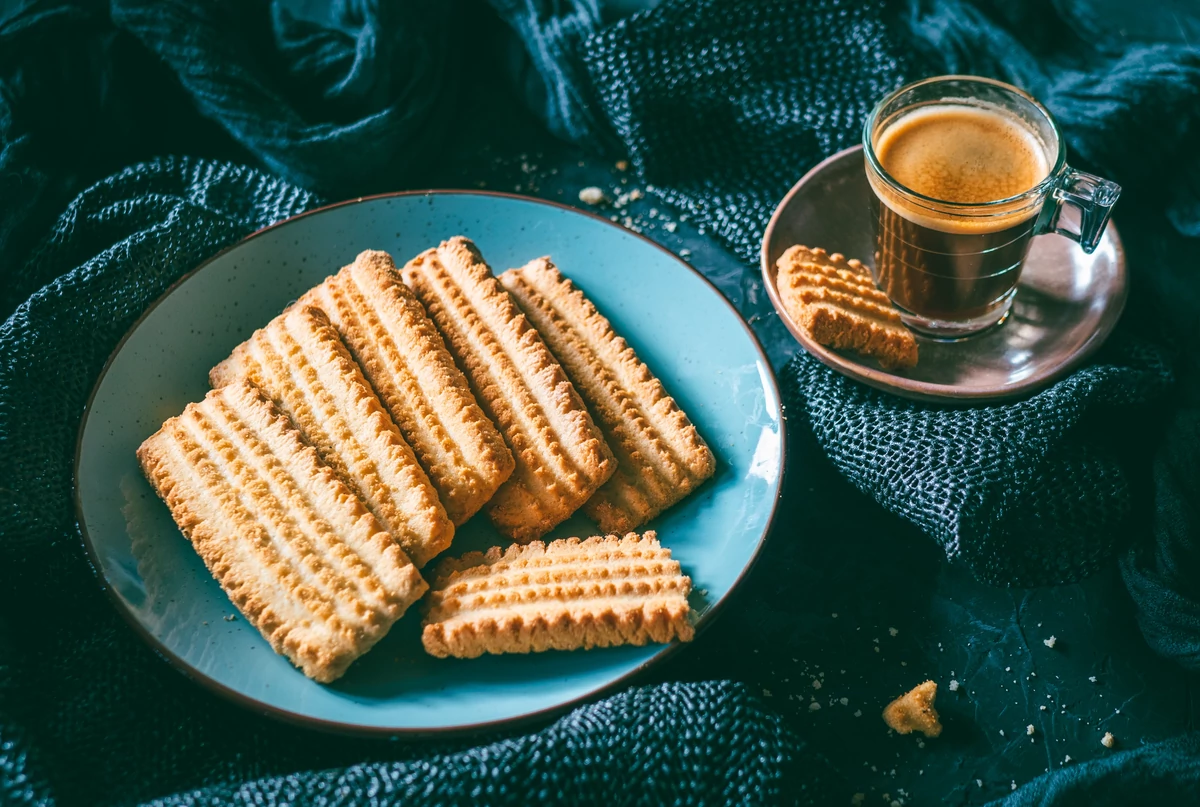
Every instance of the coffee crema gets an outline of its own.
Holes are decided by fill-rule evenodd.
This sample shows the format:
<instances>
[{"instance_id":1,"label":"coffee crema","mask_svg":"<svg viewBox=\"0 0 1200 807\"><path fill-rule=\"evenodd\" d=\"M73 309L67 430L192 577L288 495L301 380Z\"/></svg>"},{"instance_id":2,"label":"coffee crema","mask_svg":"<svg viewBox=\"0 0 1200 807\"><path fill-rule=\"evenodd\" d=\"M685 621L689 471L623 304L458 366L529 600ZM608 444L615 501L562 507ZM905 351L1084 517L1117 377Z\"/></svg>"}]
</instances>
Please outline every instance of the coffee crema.
<instances>
[{"instance_id":1,"label":"coffee crema","mask_svg":"<svg viewBox=\"0 0 1200 807\"><path fill-rule=\"evenodd\" d=\"M960 204L981 204L1017 196L1036 187L1050 173L1045 148L1032 131L1013 115L997 110L960 104L932 104L908 112L885 127L874 144L879 162L895 181L909 189L929 198Z\"/></svg>"}]
</instances>

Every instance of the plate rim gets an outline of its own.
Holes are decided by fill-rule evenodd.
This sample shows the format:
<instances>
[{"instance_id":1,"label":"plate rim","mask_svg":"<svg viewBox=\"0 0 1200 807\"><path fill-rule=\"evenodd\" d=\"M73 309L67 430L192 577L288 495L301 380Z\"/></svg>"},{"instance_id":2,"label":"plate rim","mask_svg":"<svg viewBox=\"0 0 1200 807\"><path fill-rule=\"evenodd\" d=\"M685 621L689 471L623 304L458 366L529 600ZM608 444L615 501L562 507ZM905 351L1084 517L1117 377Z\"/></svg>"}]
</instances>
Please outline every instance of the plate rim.
<instances>
[{"instance_id":1,"label":"plate rim","mask_svg":"<svg viewBox=\"0 0 1200 807\"><path fill-rule=\"evenodd\" d=\"M1112 301L1101 315L1096 327L1083 345L1066 360L1048 372L1038 373L1014 383L969 389L943 384L905 378L858 362L815 342L805 330L797 325L786 311L779 296L776 280L777 271L769 259L769 247L784 213L800 190L818 174L832 164L864 150L860 144L837 152L822 160L802 176L777 205L764 232L760 250L760 262L763 282L776 313L792 335L809 354L838 373L877 389L911 400L946 404L955 401L968 405L1011 400L1029 395L1061 379L1078 367L1105 342L1123 313L1128 297L1129 286L1125 252L1116 224L1110 219L1106 234L1111 236L1116 256L1116 289Z\"/></svg>"},{"instance_id":2,"label":"plate rim","mask_svg":"<svg viewBox=\"0 0 1200 807\"><path fill-rule=\"evenodd\" d=\"M92 386L84 406L76 436L72 473L72 499L77 529L96 582L123 619L157 656L193 683L247 711L293 725L341 736L410 739L472 735L500 729L509 729L545 721L632 683L653 666L660 665L687 644L676 640L659 648L652 656L617 677L561 703L506 718L473 723L417 728L371 726L321 718L262 702L199 671L165 645L145 627L119 597L104 572L85 520L79 482L83 439L96 396L111 367L129 339L155 309L194 276L227 253L268 232L322 212L387 198L445 196L481 196L538 204L584 216L639 240L665 254L700 279L730 312L745 333L766 372L763 378L774 397L775 420L778 425L780 460L777 484L766 523L747 561L727 590L695 623L695 636L699 636L718 616L749 575L775 525L787 478L787 424L778 379L766 353L747 321L709 278L664 246L643 235L599 215L561 202L501 191L450 188L398 191L356 197L323 205L259 228L210 256L175 280L141 312L115 345Z\"/></svg>"}]
</instances>

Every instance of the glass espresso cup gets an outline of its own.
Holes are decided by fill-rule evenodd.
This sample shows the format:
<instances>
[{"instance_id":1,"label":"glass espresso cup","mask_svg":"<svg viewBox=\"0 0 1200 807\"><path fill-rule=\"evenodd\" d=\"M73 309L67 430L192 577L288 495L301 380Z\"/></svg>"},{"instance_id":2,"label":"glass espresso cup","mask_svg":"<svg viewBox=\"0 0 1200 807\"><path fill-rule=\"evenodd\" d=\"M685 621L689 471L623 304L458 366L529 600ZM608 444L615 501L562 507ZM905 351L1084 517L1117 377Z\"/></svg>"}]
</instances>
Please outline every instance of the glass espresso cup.
<instances>
[{"instance_id":1,"label":"glass espresso cup","mask_svg":"<svg viewBox=\"0 0 1200 807\"><path fill-rule=\"evenodd\" d=\"M872 217L876 225L875 282L889 297L910 329L939 339L963 338L999 324L1007 319L1032 236L1055 232L1076 240L1088 254L1096 248L1121 189L1115 183L1068 167L1062 137L1050 113L1031 96L1008 84L976 76L945 76L923 80L895 91L877 105L865 124L863 138L867 176L871 186Z\"/></svg>"}]
</instances>

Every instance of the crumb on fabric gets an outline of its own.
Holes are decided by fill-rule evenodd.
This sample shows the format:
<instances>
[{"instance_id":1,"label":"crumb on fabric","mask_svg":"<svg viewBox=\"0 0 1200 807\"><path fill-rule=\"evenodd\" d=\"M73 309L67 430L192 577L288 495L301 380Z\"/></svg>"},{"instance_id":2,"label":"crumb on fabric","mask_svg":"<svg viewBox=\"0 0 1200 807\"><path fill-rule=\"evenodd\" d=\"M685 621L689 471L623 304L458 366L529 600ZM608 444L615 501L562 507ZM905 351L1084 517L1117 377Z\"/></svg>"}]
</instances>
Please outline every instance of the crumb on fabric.
<instances>
[{"instance_id":1,"label":"crumb on fabric","mask_svg":"<svg viewBox=\"0 0 1200 807\"><path fill-rule=\"evenodd\" d=\"M604 203L608 199L601 188L594 186L589 186L580 190L578 195L580 201L590 205L599 205Z\"/></svg>"},{"instance_id":2,"label":"crumb on fabric","mask_svg":"<svg viewBox=\"0 0 1200 807\"><path fill-rule=\"evenodd\" d=\"M899 631L893 627L889 627L888 630L890 636L894 637L898 635Z\"/></svg>"},{"instance_id":3,"label":"crumb on fabric","mask_svg":"<svg viewBox=\"0 0 1200 807\"><path fill-rule=\"evenodd\" d=\"M1056 636L1052 635L1047 639L1043 640L1043 644L1049 648L1054 648L1057 642Z\"/></svg>"},{"instance_id":4,"label":"crumb on fabric","mask_svg":"<svg viewBox=\"0 0 1200 807\"><path fill-rule=\"evenodd\" d=\"M1110 732L1106 732L1100 740L1101 744L1106 748L1111 749L1115 746L1115 736Z\"/></svg>"},{"instance_id":5,"label":"crumb on fabric","mask_svg":"<svg viewBox=\"0 0 1200 807\"><path fill-rule=\"evenodd\" d=\"M866 795L860 792L856 793L852 796L850 801L851 805L862 805L866 799Z\"/></svg>"},{"instance_id":6,"label":"crumb on fabric","mask_svg":"<svg viewBox=\"0 0 1200 807\"><path fill-rule=\"evenodd\" d=\"M821 706L819 702L814 701L809 704L809 711L817 711L821 709Z\"/></svg>"},{"instance_id":7,"label":"crumb on fabric","mask_svg":"<svg viewBox=\"0 0 1200 807\"><path fill-rule=\"evenodd\" d=\"M954 692L958 691L959 687L959 683L956 679L952 679L949 683L948 687L950 691Z\"/></svg>"},{"instance_id":8,"label":"crumb on fabric","mask_svg":"<svg viewBox=\"0 0 1200 807\"><path fill-rule=\"evenodd\" d=\"M938 715L934 707L937 689L937 684L929 679L893 701L884 709L882 716L886 724L891 728L901 734L908 734L915 730L921 732L927 737L938 737L942 730Z\"/></svg>"},{"instance_id":9,"label":"crumb on fabric","mask_svg":"<svg viewBox=\"0 0 1200 807\"><path fill-rule=\"evenodd\" d=\"M615 163L615 168L619 171L623 172L627 170L629 166L628 161L624 160L620 160Z\"/></svg>"},{"instance_id":10,"label":"crumb on fabric","mask_svg":"<svg viewBox=\"0 0 1200 807\"><path fill-rule=\"evenodd\" d=\"M1033 736L1037 730L1033 724L1029 724L1026 728L1026 735Z\"/></svg>"}]
</instances>

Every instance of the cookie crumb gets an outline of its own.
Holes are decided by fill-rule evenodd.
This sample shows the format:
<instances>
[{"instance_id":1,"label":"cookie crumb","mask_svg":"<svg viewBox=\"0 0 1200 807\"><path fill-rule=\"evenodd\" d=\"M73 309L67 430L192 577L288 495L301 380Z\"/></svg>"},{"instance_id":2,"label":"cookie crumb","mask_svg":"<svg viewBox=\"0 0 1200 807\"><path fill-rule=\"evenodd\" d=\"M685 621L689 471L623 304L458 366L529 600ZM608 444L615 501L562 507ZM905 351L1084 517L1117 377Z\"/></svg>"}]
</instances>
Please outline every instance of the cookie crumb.
<instances>
[{"instance_id":1,"label":"cookie crumb","mask_svg":"<svg viewBox=\"0 0 1200 807\"><path fill-rule=\"evenodd\" d=\"M601 188L594 186L590 186L584 188L579 191L578 197L581 202L593 206L602 204L607 201L607 197Z\"/></svg>"},{"instance_id":2,"label":"cookie crumb","mask_svg":"<svg viewBox=\"0 0 1200 807\"><path fill-rule=\"evenodd\" d=\"M821 709L821 706L819 702L814 701L809 704L809 711L817 711Z\"/></svg>"},{"instance_id":3,"label":"cookie crumb","mask_svg":"<svg viewBox=\"0 0 1200 807\"><path fill-rule=\"evenodd\" d=\"M848 706L849 701L848 697L842 697L839 699L839 703L844 706Z\"/></svg>"},{"instance_id":4,"label":"cookie crumb","mask_svg":"<svg viewBox=\"0 0 1200 807\"><path fill-rule=\"evenodd\" d=\"M891 728L901 734L908 734L915 730L919 731L927 737L938 737L942 730L938 715L934 707L937 689L937 684L929 679L905 694L896 699L886 707L882 714L885 723Z\"/></svg>"},{"instance_id":5,"label":"cookie crumb","mask_svg":"<svg viewBox=\"0 0 1200 807\"><path fill-rule=\"evenodd\" d=\"M1092 675L1094 676L1089 676L1088 680L1092 683L1096 683L1097 681L1097 676Z\"/></svg>"},{"instance_id":6,"label":"cookie crumb","mask_svg":"<svg viewBox=\"0 0 1200 807\"><path fill-rule=\"evenodd\" d=\"M951 692L956 692L959 688L959 683L956 679L952 679L949 683L948 688Z\"/></svg>"},{"instance_id":7,"label":"cookie crumb","mask_svg":"<svg viewBox=\"0 0 1200 807\"><path fill-rule=\"evenodd\" d=\"M821 689L822 685L818 679L812 679L812 687L817 690Z\"/></svg>"},{"instance_id":8,"label":"cookie crumb","mask_svg":"<svg viewBox=\"0 0 1200 807\"><path fill-rule=\"evenodd\" d=\"M893 637L897 636L899 632L896 628L892 627L888 628L889 635Z\"/></svg>"},{"instance_id":9,"label":"cookie crumb","mask_svg":"<svg viewBox=\"0 0 1200 807\"><path fill-rule=\"evenodd\" d=\"M1033 724L1029 724L1026 728L1026 734L1029 736L1033 736L1037 730Z\"/></svg>"},{"instance_id":10,"label":"cookie crumb","mask_svg":"<svg viewBox=\"0 0 1200 807\"><path fill-rule=\"evenodd\" d=\"M1054 648L1056 644L1057 640L1055 636L1051 635L1048 639L1043 640L1043 644L1049 648Z\"/></svg>"},{"instance_id":11,"label":"cookie crumb","mask_svg":"<svg viewBox=\"0 0 1200 807\"><path fill-rule=\"evenodd\" d=\"M1111 750L1115 745L1115 736L1110 732L1106 732L1103 736L1100 741L1103 746Z\"/></svg>"},{"instance_id":12,"label":"cookie crumb","mask_svg":"<svg viewBox=\"0 0 1200 807\"><path fill-rule=\"evenodd\" d=\"M865 802L866 796L864 793L858 792L860 793L856 793L852 796L850 801L851 805L861 805Z\"/></svg>"},{"instance_id":13,"label":"cookie crumb","mask_svg":"<svg viewBox=\"0 0 1200 807\"><path fill-rule=\"evenodd\" d=\"M615 163L615 168L619 171L623 172L627 170L629 166L628 161L624 160L620 160Z\"/></svg>"}]
</instances>

